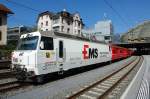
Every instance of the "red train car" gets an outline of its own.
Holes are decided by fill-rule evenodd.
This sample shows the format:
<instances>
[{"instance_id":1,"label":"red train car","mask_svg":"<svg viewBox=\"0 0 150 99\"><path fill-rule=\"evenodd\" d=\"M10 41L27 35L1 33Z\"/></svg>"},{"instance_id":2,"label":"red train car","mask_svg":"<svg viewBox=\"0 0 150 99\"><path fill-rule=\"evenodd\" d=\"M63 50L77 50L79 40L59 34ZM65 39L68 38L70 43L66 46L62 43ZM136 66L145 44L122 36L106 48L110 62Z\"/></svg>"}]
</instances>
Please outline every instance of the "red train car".
<instances>
[{"instance_id":1,"label":"red train car","mask_svg":"<svg viewBox=\"0 0 150 99\"><path fill-rule=\"evenodd\" d=\"M125 48L113 45L110 45L112 52L111 51L112 56L112 60L115 60L128 57L132 55L131 54L134 52L132 50Z\"/></svg>"}]
</instances>

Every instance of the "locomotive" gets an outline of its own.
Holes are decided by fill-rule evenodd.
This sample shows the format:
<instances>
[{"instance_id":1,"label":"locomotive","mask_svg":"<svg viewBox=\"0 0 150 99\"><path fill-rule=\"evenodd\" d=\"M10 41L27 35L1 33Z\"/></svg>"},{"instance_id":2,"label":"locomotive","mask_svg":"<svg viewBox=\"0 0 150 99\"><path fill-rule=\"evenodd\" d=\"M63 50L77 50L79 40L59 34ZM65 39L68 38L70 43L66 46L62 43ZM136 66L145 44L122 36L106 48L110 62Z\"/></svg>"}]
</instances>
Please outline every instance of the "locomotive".
<instances>
[{"instance_id":1,"label":"locomotive","mask_svg":"<svg viewBox=\"0 0 150 99\"><path fill-rule=\"evenodd\" d=\"M36 31L38 32L34 32L26 34L21 35L20 40L18 46L16 50L12 52L12 69L16 74L17 79L20 80L24 80L28 79L33 80L37 82L43 82L43 77L48 74L53 73L58 73L62 74L62 73L71 69L78 68L85 66L99 63L106 62L117 59L127 57L131 55L131 50L124 48L119 47L96 41L92 41L88 39L63 33L56 32L50 31L41 31L43 32Z\"/></svg>"}]
</instances>

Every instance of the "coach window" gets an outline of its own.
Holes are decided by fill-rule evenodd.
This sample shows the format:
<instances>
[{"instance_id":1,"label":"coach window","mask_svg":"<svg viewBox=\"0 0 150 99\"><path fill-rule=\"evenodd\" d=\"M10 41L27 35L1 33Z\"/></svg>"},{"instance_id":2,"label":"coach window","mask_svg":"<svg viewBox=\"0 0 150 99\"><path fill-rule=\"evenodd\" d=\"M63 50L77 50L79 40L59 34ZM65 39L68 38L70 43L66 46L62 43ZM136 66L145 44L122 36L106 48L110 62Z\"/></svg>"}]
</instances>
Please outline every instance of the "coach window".
<instances>
[{"instance_id":1,"label":"coach window","mask_svg":"<svg viewBox=\"0 0 150 99\"><path fill-rule=\"evenodd\" d=\"M40 45L40 49L43 50L53 50L54 49L53 42L53 38L49 37L42 37L41 40Z\"/></svg>"}]
</instances>

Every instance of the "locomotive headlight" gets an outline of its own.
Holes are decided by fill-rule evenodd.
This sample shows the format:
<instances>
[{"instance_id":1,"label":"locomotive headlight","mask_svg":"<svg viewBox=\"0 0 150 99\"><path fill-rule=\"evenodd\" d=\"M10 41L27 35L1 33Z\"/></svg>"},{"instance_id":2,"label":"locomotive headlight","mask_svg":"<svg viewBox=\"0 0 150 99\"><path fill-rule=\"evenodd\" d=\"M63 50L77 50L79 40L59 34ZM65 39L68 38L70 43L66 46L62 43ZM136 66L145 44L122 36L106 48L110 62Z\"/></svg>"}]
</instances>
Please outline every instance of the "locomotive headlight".
<instances>
[{"instance_id":1,"label":"locomotive headlight","mask_svg":"<svg viewBox=\"0 0 150 99\"><path fill-rule=\"evenodd\" d=\"M27 72L27 68L23 68L23 71Z\"/></svg>"},{"instance_id":2,"label":"locomotive headlight","mask_svg":"<svg viewBox=\"0 0 150 99\"><path fill-rule=\"evenodd\" d=\"M20 67L24 69L25 67L25 65L21 65Z\"/></svg>"},{"instance_id":3,"label":"locomotive headlight","mask_svg":"<svg viewBox=\"0 0 150 99\"><path fill-rule=\"evenodd\" d=\"M12 59L14 62L18 62L18 58L13 57Z\"/></svg>"}]
</instances>

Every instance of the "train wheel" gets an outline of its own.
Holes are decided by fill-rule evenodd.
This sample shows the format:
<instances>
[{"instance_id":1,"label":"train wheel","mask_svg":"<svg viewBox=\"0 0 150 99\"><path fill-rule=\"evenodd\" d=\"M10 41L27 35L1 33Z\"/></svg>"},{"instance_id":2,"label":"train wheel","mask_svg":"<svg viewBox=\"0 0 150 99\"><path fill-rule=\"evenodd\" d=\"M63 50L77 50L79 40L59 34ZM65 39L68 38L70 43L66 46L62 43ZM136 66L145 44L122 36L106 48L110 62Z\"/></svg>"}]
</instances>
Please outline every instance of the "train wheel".
<instances>
[{"instance_id":1,"label":"train wheel","mask_svg":"<svg viewBox=\"0 0 150 99\"><path fill-rule=\"evenodd\" d=\"M44 76L42 75L40 75L36 77L36 81L39 85L40 84L44 83Z\"/></svg>"}]
</instances>

